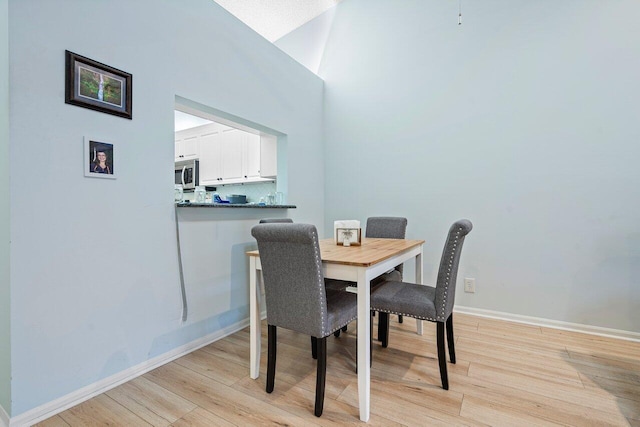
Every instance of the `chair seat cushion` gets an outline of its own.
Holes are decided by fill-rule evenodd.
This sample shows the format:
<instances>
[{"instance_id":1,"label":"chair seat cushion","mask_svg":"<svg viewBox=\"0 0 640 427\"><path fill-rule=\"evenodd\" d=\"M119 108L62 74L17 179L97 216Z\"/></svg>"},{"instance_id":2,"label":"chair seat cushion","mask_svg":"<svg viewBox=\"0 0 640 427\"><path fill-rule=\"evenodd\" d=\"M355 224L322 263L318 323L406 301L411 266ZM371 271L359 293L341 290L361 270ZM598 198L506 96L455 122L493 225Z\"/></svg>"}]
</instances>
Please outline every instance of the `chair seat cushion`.
<instances>
[{"instance_id":1,"label":"chair seat cushion","mask_svg":"<svg viewBox=\"0 0 640 427\"><path fill-rule=\"evenodd\" d=\"M434 300L435 302L436 289L430 286L394 281L387 281L372 289L371 296L371 310L401 315L429 321L437 321Z\"/></svg>"},{"instance_id":2,"label":"chair seat cushion","mask_svg":"<svg viewBox=\"0 0 640 427\"><path fill-rule=\"evenodd\" d=\"M338 290L326 289L329 332L326 336L328 336L345 326L357 318L357 295L353 293ZM320 339L324 337L316 337Z\"/></svg>"},{"instance_id":3,"label":"chair seat cushion","mask_svg":"<svg viewBox=\"0 0 640 427\"><path fill-rule=\"evenodd\" d=\"M378 285L386 281L402 281L402 273L399 271L395 269L394 268L391 272L385 273L377 277L371 281L371 286L373 287Z\"/></svg>"}]
</instances>

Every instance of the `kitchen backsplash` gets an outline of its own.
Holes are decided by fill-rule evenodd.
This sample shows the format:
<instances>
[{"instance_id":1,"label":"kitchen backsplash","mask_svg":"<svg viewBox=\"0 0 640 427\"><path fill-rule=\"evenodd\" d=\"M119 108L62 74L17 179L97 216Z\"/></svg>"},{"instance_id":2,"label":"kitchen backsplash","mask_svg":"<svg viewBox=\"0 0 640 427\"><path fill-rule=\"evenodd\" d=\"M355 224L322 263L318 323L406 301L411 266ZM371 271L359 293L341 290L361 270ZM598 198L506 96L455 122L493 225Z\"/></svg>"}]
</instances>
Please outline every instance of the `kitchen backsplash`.
<instances>
[{"instance_id":1,"label":"kitchen backsplash","mask_svg":"<svg viewBox=\"0 0 640 427\"><path fill-rule=\"evenodd\" d=\"M228 195L235 194L246 195L248 204L253 202L258 203L261 198L265 198L268 193L276 193L276 182L266 182L264 183L258 183L231 185L217 186L215 192L224 200L226 200ZM193 200L194 194L193 192L188 192L184 194L184 200ZM210 200L213 192L207 192L207 199Z\"/></svg>"}]
</instances>

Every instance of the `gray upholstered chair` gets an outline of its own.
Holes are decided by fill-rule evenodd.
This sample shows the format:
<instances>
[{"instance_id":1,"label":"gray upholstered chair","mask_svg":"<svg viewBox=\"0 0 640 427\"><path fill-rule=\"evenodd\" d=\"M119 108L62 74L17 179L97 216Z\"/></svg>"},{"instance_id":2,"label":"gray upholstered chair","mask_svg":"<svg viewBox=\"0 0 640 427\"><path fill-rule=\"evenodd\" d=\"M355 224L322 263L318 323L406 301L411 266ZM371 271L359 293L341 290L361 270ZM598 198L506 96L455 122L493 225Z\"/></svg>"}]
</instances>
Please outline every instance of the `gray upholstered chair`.
<instances>
[{"instance_id":1,"label":"gray upholstered chair","mask_svg":"<svg viewBox=\"0 0 640 427\"><path fill-rule=\"evenodd\" d=\"M262 224L265 223L293 223L293 220L290 218L266 218L261 220L258 222Z\"/></svg>"},{"instance_id":2,"label":"gray upholstered chair","mask_svg":"<svg viewBox=\"0 0 640 427\"><path fill-rule=\"evenodd\" d=\"M257 241L259 250L265 289L267 321L268 325L268 353L266 390L269 394L274 390L277 340L277 328L281 327L311 336L314 358L317 358L317 367L315 415L320 416L323 410L326 370L326 337L350 322L357 318L357 296L353 294L325 289L317 231L315 226L305 224L267 223L254 226L251 232Z\"/></svg>"},{"instance_id":3,"label":"gray upholstered chair","mask_svg":"<svg viewBox=\"0 0 640 427\"><path fill-rule=\"evenodd\" d=\"M405 239L408 220L403 217L369 217L366 222L365 237L370 238L384 238ZM386 281L402 281L403 277L403 266L401 263L392 270L381 275L375 278L371 281L372 290L376 285ZM326 285L333 289L343 289L350 285L355 285L351 282L332 281ZM378 332L378 340L381 340L381 333L379 327ZM401 314L398 319L401 324L403 320ZM335 335L337 338L340 334L340 331L336 331ZM346 332L346 326L341 330Z\"/></svg>"},{"instance_id":4,"label":"gray upholstered chair","mask_svg":"<svg viewBox=\"0 0 640 427\"><path fill-rule=\"evenodd\" d=\"M442 387L448 390L448 380L445 350L445 324L450 358L451 363L456 363L455 355L452 314L455 296L457 272L462 248L466 236L472 229L472 223L468 220L464 219L456 222L450 227L443 251L435 287L396 281L388 281L381 284L371 291L371 309L380 312L379 329L382 333L382 347L387 347L389 338L389 327L388 314L392 313L407 316L421 320L426 320L437 323L437 348Z\"/></svg>"},{"instance_id":5,"label":"gray upholstered chair","mask_svg":"<svg viewBox=\"0 0 640 427\"><path fill-rule=\"evenodd\" d=\"M403 217L368 217L366 225L365 237L374 238L381 238L404 239L406 235L407 219ZM371 283L372 287L382 282L391 280L396 281L402 281L403 277L403 264L400 264L391 271L375 278ZM400 314L398 318L399 323L404 322ZM379 333L379 340L380 338L380 331Z\"/></svg>"}]
</instances>

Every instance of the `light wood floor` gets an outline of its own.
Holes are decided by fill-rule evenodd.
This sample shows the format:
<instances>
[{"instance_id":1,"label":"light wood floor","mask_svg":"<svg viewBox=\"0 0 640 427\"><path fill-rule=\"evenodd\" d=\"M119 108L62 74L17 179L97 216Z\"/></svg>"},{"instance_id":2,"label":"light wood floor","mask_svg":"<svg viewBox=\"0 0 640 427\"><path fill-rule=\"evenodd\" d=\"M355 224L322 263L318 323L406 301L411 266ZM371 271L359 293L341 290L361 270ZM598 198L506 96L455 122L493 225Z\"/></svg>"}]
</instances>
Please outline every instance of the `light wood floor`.
<instances>
[{"instance_id":1,"label":"light wood floor","mask_svg":"<svg viewBox=\"0 0 640 427\"><path fill-rule=\"evenodd\" d=\"M436 353L434 324L425 321L425 336L416 336L414 319L406 319L402 325L392 316L389 348L383 349L375 342L371 375L372 393L370 426L480 425L523 426L566 425L571 426L640 426L640 343L632 342L458 314L454 314L457 364L449 366L450 391L441 389ZM313 415L315 363L310 354L310 341L308 337L280 329L275 389L272 394L265 393L266 361L266 326L263 322L263 353L260 379L249 379L249 333L246 329L185 356L42 422L38 426L85 426L89 425L148 426L254 426L365 425L359 421L357 402L357 377L354 371L355 345L355 323L339 338L330 337L324 415L319 419Z\"/></svg>"}]
</instances>

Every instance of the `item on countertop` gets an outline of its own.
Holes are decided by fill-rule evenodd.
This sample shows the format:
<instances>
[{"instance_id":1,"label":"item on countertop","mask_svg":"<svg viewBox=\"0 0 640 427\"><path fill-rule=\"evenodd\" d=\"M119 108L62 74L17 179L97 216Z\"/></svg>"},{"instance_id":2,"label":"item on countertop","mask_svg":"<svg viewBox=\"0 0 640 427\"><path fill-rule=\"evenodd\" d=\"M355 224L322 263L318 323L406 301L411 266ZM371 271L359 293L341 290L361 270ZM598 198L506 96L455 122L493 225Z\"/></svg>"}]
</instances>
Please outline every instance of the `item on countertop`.
<instances>
[{"instance_id":1,"label":"item on countertop","mask_svg":"<svg viewBox=\"0 0 640 427\"><path fill-rule=\"evenodd\" d=\"M274 205L275 203L275 194L270 192L269 192L266 197L266 204L269 205Z\"/></svg>"},{"instance_id":2,"label":"item on countertop","mask_svg":"<svg viewBox=\"0 0 640 427\"><path fill-rule=\"evenodd\" d=\"M183 200L184 193L183 192L183 188L181 184L175 184L174 197L175 202L182 202Z\"/></svg>"},{"instance_id":3,"label":"item on countertop","mask_svg":"<svg viewBox=\"0 0 640 427\"><path fill-rule=\"evenodd\" d=\"M196 186L195 190L194 191L194 202L197 203L205 203L206 197L206 191L204 186Z\"/></svg>"},{"instance_id":4,"label":"item on countertop","mask_svg":"<svg viewBox=\"0 0 640 427\"><path fill-rule=\"evenodd\" d=\"M247 202L246 195L239 195L234 194L227 196L227 198L231 204L246 204Z\"/></svg>"},{"instance_id":5,"label":"item on countertop","mask_svg":"<svg viewBox=\"0 0 640 427\"><path fill-rule=\"evenodd\" d=\"M283 205L285 204L284 193L282 192L276 192L275 197L275 203L278 205Z\"/></svg>"}]
</instances>

